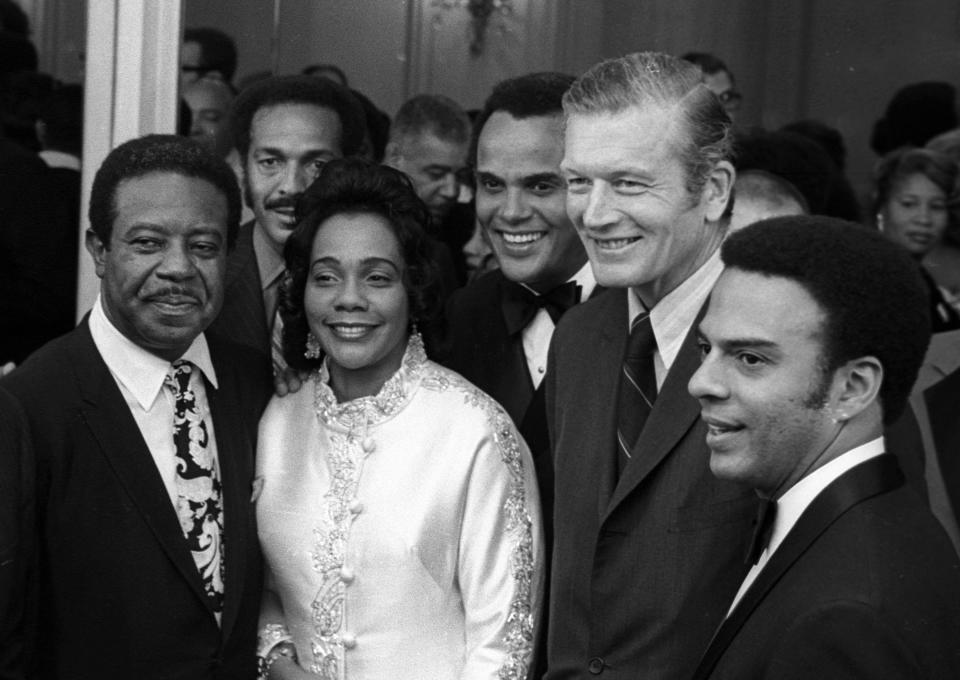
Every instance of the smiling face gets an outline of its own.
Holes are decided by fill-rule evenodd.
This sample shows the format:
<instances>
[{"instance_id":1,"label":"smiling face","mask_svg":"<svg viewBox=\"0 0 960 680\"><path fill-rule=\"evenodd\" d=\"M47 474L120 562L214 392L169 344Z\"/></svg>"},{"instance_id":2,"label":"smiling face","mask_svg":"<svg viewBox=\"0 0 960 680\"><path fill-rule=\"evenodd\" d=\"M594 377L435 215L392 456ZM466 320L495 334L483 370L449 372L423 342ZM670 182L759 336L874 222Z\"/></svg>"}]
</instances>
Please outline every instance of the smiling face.
<instances>
[{"instance_id":1,"label":"smiling face","mask_svg":"<svg viewBox=\"0 0 960 680\"><path fill-rule=\"evenodd\" d=\"M711 295L708 311L699 327L702 363L689 382L689 392L700 401L701 416L708 426L707 443L711 453L710 468L717 477L747 484L769 496L776 497L817 466L838 431L828 407L834 376L823 376L823 331L826 318L820 306L801 285L788 279L729 269L722 274Z\"/></svg>"},{"instance_id":2,"label":"smiling face","mask_svg":"<svg viewBox=\"0 0 960 680\"><path fill-rule=\"evenodd\" d=\"M391 142L387 150L388 164L405 173L413 184L418 195L436 219L443 219L455 205L460 192L459 174L466 168L468 143L438 137L430 132L425 132L408 135L398 142Z\"/></svg>"},{"instance_id":3,"label":"smiling face","mask_svg":"<svg viewBox=\"0 0 960 680\"><path fill-rule=\"evenodd\" d=\"M94 259L97 274L101 279L101 300L107 317L123 335L146 350L171 361L182 355L193 341L213 321L222 304L227 242L227 200L221 192L206 180L165 172L158 172L122 181L117 187L114 198L115 214L109 248L91 230L87 235L87 248Z\"/></svg>"},{"instance_id":4,"label":"smiling face","mask_svg":"<svg viewBox=\"0 0 960 680\"><path fill-rule=\"evenodd\" d=\"M727 203L735 172L727 161L718 162L702 189L693 196L686 189L687 176L677 153L687 134L676 108L634 107L615 113L572 114L567 118L565 155L561 165L567 184L567 211L584 243L598 283L608 287L632 287L649 308L686 279L709 258L723 240L723 230L719 222Z\"/></svg>"},{"instance_id":5,"label":"smiling face","mask_svg":"<svg viewBox=\"0 0 960 680\"><path fill-rule=\"evenodd\" d=\"M390 376L400 368L408 334L409 301L404 279L405 265L394 230L382 216L367 213L334 215L320 225L313 242L304 300L305 311L311 332L317 337L327 356L332 385L339 398L348 400L376 394Z\"/></svg>"},{"instance_id":6,"label":"smiling face","mask_svg":"<svg viewBox=\"0 0 960 680\"><path fill-rule=\"evenodd\" d=\"M245 163L245 195L260 227L273 247L280 253L295 224L295 207L297 200L318 175L324 164L332 159L342 157L342 127L338 115L331 109L311 104L287 103L262 108L253 116L250 127L250 144Z\"/></svg>"},{"instance_id":7,"label":"smiling face","mask_svg":"<svg viewBox=\"0 0 960 680\"><path fill-rule=\"evenodd\" d=\"M573 226L566 214L566 191L559 167L562 156L563 136L563 116L541 116L519 119L504 111L497 111L491 115L484 125L478 141L476 209L478 221L486 233L497 260L506 278L546 291L566 281L586 263L586 254Z\"/></svg>"},{"instance_id":8,"label":"smiling face","mask_svg":"<svg viewBox=\"0 0 960 680\"><path fill-rule=\"evenodd\" d=\"M946 195L939 187L922 173L914 173L902 179L894 186L890 196L881 209L883 231L890 239L905 248L915 257L921 258L940 242L949 220Z\"/></svg>"}]
</instances>

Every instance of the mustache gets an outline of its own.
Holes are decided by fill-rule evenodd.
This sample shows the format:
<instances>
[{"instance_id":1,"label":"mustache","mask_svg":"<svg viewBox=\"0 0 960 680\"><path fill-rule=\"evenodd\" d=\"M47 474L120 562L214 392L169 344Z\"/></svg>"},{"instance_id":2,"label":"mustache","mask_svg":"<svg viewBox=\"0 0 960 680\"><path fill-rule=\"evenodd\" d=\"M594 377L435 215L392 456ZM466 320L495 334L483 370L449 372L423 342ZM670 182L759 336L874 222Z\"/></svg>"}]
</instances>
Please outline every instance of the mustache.
<instances>
[{"instance_id":1,"label":"mustache","mask_svg":"<svg viewBox=\"0 0 960 680\"><path fill-rule=\"evenodd\" d=\"M148 300L159 300L164 301L188 299L200 303L203 295L194 290L181 285L171 284L159 289L151 291L144 297Z\"/></svg>"},{"instance_id":2,"label":"mustache","mask_svg":"<svg viewBox=\"0 0 960 680\"><path fill-rule=\"evenodd\" d=\"M284 208L291 208L296 209L297 204L302 194L297 194L295 195L288 195L266 200L264 203L265 208L269 209Z\"/></svg>"}]
</instances>

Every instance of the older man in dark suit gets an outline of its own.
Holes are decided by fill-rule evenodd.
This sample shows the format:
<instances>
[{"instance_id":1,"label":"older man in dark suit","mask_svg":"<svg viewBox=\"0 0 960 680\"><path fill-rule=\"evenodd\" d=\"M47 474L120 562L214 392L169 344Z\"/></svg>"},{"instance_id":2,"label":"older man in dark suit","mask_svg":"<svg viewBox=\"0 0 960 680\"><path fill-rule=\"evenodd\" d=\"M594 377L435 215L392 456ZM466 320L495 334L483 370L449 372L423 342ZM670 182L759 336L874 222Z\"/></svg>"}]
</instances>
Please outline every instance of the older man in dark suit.
<instances>
[{"instance_id":1,"label":"older man in dark suit","mask_svg":"<svg viewBox=\"0 0 960 680\"><path fill-rule=\"evenodd\" d=\"M240 211L239 190L228 166L192 141L173 136L151 136L125 143L110 153L93 181L87 246L102 284L95 306L77 329L45 346L0 383L17 407L0 409L1 431L19 431L32 441L36 508L31 531L38 544L30 581L36 585L35 625L26 626L29 678L253 678L261 570L251 499L256 428L269 388L269 373L258 373L253 353L239 346L207 339L204 332L221 307L227 251L235 240Z\"/></svg>"},{"instance_id":2,"label":"older man in dark suit","mask_svg":"<svg viewBox=\"0 0 960 680\"><path fill-rule=\"evenodd\" d=\"M244 90L234 103L231 113L231 126L235 145L242 160L245 199L256 219L241 226L236 247L228 259L223 309L210 328L211 335L221 336L252 348L279 373L285 366L280 353L280 330L277 309L279 288L284 274L283 247L297 222L296 203L327 161L355 154L363 142L365 131L363 108L348 90L328 80L309 76L284 76L261 81Z\"/></svg>"},{"instance_id":3,"label":"older man in dark suit","mask_svg":"<svg viewBox=\"0 0 960 680\"><path fill-rule=\"evenodd\" d=\"M563 98L566 118L565 154L561 165L567 184L567 209L585 245L598 284L615 288L570 310L558 326L551 346L546 390L548 423L554 454L556 485L547 678L554 680L588 677L687 679L741 580L756 500L747 487L713 478L708 468L703 425L697 423L697 403L686 391L686 383L698 364L698 348L690 330L722 268L717 251L725 233L734 171L730 161L730 120L717 97L702 84L698 67L662 54L645 53L601 63L580 77Z\"/></svg>"},{"instance_id":4,"label":"older man in dark suit","mask_svg":"<svg viewBox=\"0 0 960 680\"><path fill-rule=\"evenodd\" d=\"M904 476L885 443L882 429L903 411L929 340L930 326L923 280L911 259L876 233L826 217L784 217L761 222L731 236L722 249L724 269L699 328L702 364L688 384L700 403L714 475L751 486L768 504L752 553L755 561L693 677L697 678L960 678L960 565L943 530L920 498L904 484Z\"/></svg>"}]
</instances>

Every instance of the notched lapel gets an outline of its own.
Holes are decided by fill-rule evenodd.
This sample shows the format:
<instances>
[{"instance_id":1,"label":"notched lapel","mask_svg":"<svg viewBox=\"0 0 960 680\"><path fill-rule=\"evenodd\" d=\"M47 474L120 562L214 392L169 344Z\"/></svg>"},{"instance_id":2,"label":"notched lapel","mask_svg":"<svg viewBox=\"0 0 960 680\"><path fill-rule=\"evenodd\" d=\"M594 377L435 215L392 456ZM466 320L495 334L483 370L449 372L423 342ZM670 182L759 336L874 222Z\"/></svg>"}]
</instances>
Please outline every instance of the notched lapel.
<instances>
[{"instance_id":1,"label":"notched lapel","mask_svg":"<svg viewBox=\"0 0 960 680\"><path fill-rule=\"evenodd\" d=\"M687 335L660 391L645 425L632 451L631 460L624 470L614 493L608 510L608 514L668 455L695 424L699 416L699 404L688 392L687 383L700 364L699 354L694 330L699 322L699 317Z\"/></svg>"},{"instance_id":2,"label":"notched lapel","mask_svg":"<svg viewBox=\"0 0 960 680\"><path fill-rule=\"evenodd\" d=\"M196 595L209 609L209 602L204 592L201 578L188 548L168 494L151 455L120 391L95 346L84 322L80 348L71 348L71 361L80 392L84 401L81 411L85 422L131 502Z\"/></svg>"}]
</instances>

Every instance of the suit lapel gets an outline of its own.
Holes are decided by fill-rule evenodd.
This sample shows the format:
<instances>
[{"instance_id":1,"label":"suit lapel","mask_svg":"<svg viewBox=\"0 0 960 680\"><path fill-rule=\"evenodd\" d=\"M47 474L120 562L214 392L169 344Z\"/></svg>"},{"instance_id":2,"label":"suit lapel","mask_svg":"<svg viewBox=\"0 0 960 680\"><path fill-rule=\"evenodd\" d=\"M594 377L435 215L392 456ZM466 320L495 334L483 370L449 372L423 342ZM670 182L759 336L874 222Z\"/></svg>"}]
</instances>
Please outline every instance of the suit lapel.
<instances>
[{"instance_id":1,"label":"suit lapel","mask_svg":"<svg viewBox=\"0 0 960 680\"><path fill-rule=\"evenodd\" d=\"M244 583L248 547L246 541L250 507L250 480L246 478L239 467L241 454L249 447L244 440L244 429L236 423L237 414L230 412L229 405L238 403L236 398L225 404L224 396L240 388L231 381L231 372L218 361L219 355L213 355L220 387L216 389L207 381L207 396L214 428L223 494L225 579L224 607L221 625L224 639L228 638L236 619Z\"/></svg>"},{"instance_id":2,"label":"suit lapel","mask_svg":"<svg viewBox=\"0 0 960 680\"><path fill-rule=\"evenodd\" d=\"M884 454L856 466L842 475L819 494L803 513L782 543L748 589L729 617L721 624L703 656L693 680L708 677L724 652L753 612L783 576L836 519L852 507L869 498L902 486L904 478L894 455Z\"/></svg>"},{"instance_id":3,"label":"suit lapel","mask_svg":"<svg viewBox=\"0 0 960 680\"><path fill-rule=\"evenodd\" d=\"M653 408L633 449L631 460L624 470L614 493L608 511L612 511L669 453L695 423L699 416L699 403L688 393L687 386L689 380L700 364L699 353L695 331L705 311L705 304L691 327L658 395Z\"/></svg>"},{"instance_id":4,"label":"suit lapel","mask_svg":"<svg viewBox=\"0 0 960 680\"><path fill-rule=\"evenodd\" d=\"M200 576L186 543L180 525L168 494L151 455L120 391L94 344L86 319L76 331L78 341L69 348L79 391L83 397L82 415L99 446L99 451L107 460L130 499L166 553L205 607L209 607Z\"/></svg>"},{"instance_id":5,"label":"suit lapel","mask_svg":"<svg viewBox=\"0 0 960 680\"><path fill-rule=\"evenodd\" d=\"M224 333L228 339L248 345L262 352L270 348L270 339L263 299L262 285L253 244L253 222L249 222L240 228L234 252L229 257L227 263L225 297L224 305L219 316L213 325L213 329L222 327L229 333ZM238 331L242 337L236 337Z\"/></svg>"},{"instance_id":6,"label":"suit lapel","mask_svg":"<svg viewBox=\"0 0 960 680\"><path fill-rule=\"evenodd\" d=\"M584 414L588 429L594 438L587 450L595 451L595 458L583 457L591 469L586 479L595 478L598 489L598 515L601 519L606 513L615 489L617 479L616 408L619 381L628 332L626 289L617 289L602 298L607 307L607 312L597 318L607 320L601 329L596 355L588 358L596 364L592 371L593 382L589 391L584 390L585 404L590 404L594 410Z\"/></svg>"},{"instance_id":7,"label":"suit lapel","mask_svg":"<svg viewBox=\"0 0 960 680\"><path fill-rule=\"evenodd\" d=\"M489 360L484 362L485 366L495 367L495 384L491 392L495 399L500 402L518 425L522 422L530 404L534 392L523 348L522 333L511 336L508 332L503 310L504 287L507 283L501 272L497 271L497 300L495 310L495 319L490 319L491 323L486 325L488 335L481 345L481 352L485 350L490 353Z\"/></svg>"}]
</instances>

